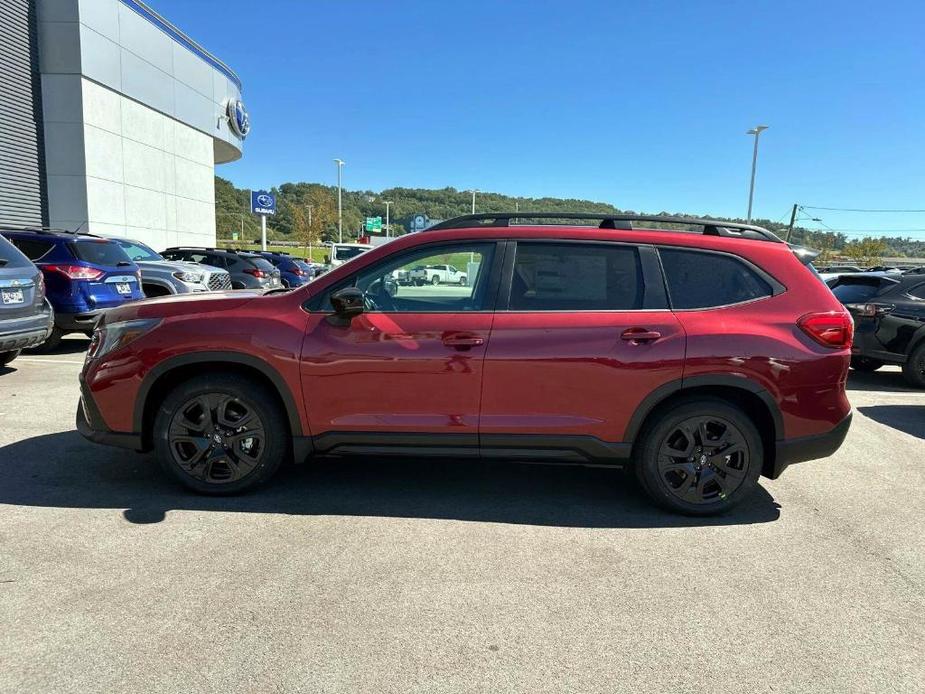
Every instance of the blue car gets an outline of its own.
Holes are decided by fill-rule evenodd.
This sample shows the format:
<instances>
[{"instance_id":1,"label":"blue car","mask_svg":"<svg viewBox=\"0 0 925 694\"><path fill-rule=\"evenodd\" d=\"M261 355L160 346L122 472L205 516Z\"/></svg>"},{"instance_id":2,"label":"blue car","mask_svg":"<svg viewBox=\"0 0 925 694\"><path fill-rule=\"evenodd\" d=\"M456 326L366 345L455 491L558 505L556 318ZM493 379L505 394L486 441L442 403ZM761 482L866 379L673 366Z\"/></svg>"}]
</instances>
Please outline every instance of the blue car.
<instances>
[{"instance_id":1,"label":"blue car","mask_svg":"<svg viewBox=\"0 0 925 694\"><path fill-rule=\"evenodd\" d=\"M302 260L283 253L265 251L258 253L273 264L280 272L280 277L282 284L286 287L294 288L304 285L313 279L315 274L313 269L309 264Z\"/></svg>"},{"instance_id":2,"label":"blue car","mask_svg":"<svg viewBox=\"0 0 925 694\"><path fill-rule=\"evenodd\" d=\"M139 269L128 257L120 245L112 240L88 234L40 229L4 229L0 232L42 271L48 299L54 309L54 327L42 349L53 350L67 333L80 332L90 335L102 314L106 309L144 298Z\"/></svg>"}]
</instances>

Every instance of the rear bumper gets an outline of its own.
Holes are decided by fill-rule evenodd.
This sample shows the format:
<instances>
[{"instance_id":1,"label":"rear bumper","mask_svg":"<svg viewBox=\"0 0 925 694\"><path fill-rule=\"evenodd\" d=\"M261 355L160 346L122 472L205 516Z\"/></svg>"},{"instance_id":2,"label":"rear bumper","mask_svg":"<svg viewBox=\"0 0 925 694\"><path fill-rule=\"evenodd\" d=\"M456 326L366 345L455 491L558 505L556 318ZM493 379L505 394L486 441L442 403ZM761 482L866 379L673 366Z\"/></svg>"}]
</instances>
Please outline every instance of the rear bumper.
<instances>
[{"instance_id":1,"label":"rear bumper","mask_svg":"<svg viewBox=\"0 0 925 694\"><path fill-rule=\"evenodd\" d=\"M46 310L35 315L14 319L0 320L0 352L16 350L36 346L44 342L50 334L53 325L54 313L46 303Z\"/></svg>"},{"instance_id":2,"label":"rear bumper","mask_svg":"<svg viewBox=\"0 0 925 694\"><path fill-rule=\"evenodd\" d=\"M768 477L775 479L791 464L828 457L837 451L842 444L849 430L853 413L849 413L841 422L828 432L820 434L779 441L775 445L775 459L772 474Z\"/></svg>"},{"instance_id":3,"label":"rear bumper","mask_svg":"<svg viewBox=\"0 0 925 694\"><path fill-rule=\"evenodd\" d=\"M55 326L64 332L85 332L92 331L102 316L104 311L96 311L77 313L56 313L55 318Z\"/></svg>"},{"instance_id":4,"label":"rear bumper","mask_svg":"<svg viewBox=\"0 0 925 694\"><path fill-rule=\"evenodd\" d=\"M81 375L80 380L81 395L76 414L76 428L81 435L92 442L139 451L143 450L142 438L140 434L132 433L114 432L108 429Z\"/></svg>"}]
</instances>

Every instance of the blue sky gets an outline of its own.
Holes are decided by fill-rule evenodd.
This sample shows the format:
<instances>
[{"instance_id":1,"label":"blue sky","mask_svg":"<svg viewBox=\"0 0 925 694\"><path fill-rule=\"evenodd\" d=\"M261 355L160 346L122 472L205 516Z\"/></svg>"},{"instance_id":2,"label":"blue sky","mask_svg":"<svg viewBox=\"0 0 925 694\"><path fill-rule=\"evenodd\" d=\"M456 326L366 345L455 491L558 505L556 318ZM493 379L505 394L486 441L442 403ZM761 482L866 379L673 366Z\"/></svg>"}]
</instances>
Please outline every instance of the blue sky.
<instances>
[{"instance_id":1,"label":"blue sky","mask_svg":"<svg viewBox=\"0 0 925 694\"><path fill-rule=\"evenodd\" d=\"M744 131L760 122L771 127L762 135L754 216L776 219L788 216L791 203L846 208L925 208L925 2L591 2L545 2L298 0L149 0L156 9L232 66L241 77L253 128L242 160L216 171L243 187L264 188L286 181L335 182L334 156L345 159L344 184L346 188L379 190L390 186L476 188L516 195L590 198L634 210L745 216L752 140ZM811 211L834 229L918 229L908 235L925 238L925 215Z\"/></svg>"}]
</instances>

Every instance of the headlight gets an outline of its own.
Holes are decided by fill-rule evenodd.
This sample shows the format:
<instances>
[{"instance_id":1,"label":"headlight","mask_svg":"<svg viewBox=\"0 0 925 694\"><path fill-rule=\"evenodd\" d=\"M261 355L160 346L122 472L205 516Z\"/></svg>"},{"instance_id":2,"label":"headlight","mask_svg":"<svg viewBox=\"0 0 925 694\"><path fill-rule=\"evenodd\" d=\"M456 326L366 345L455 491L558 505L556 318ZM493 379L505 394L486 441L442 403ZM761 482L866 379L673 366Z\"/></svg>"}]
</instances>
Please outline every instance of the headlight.
<instances>
[{"instance_id":1,"label":"headlight","mask_svg":"<svg viewBox=\"0 0 925 694\"><path fill-rule=\"evenodd\" d=\"M153 329L160 323L162 319L138 319L109 324L105 324L94 331L86 358L91 359L99 358L115 350L120 349Z\"/></svg>"},{"instance_id":2,"label":"headlight","mask_svg":"<svg viewBox=\"0 0 925 694\"><path fill-rule=\"evenodd\" d=\"M173 273L174 277L186 283L200 284L202 283L203 275L198 273L190 272L183 272L181 271Z\"/></svg>"}]
</instances>

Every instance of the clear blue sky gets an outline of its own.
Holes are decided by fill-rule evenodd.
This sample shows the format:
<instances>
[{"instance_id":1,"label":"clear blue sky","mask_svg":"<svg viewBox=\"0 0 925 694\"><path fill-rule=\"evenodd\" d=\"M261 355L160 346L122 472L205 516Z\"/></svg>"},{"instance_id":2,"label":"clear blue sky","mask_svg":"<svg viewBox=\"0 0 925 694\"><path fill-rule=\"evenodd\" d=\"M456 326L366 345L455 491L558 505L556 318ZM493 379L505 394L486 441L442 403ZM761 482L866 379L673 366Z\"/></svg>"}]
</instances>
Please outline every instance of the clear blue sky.
<instances>
[{"instance_id":1,"label":"clear blue sky","mask_svg":"<svg viewBox=\"0 0 925 694\"><path fill-rule=\"evenodd\" d=\"M762 136L754 216L776 219L786 216L792 203L850 208L925 208L925 3L918 2L755 2L477 1L473 2L324 0L148 0L160 12L232 66L241 77L253 127L242 161L217 168L217 173L244 187L267 187L287 181L335 182L334 156L346 160L344 187L377 190L393 186L477 188L517 195L589 198L640 211L679 211L737 216L745 215L752 140L744 131L760 122L771 126ZM837 229L922 229L908 235L925 238L925 214L869 214L813 211Z\"/></svg>"}]
</instances>

